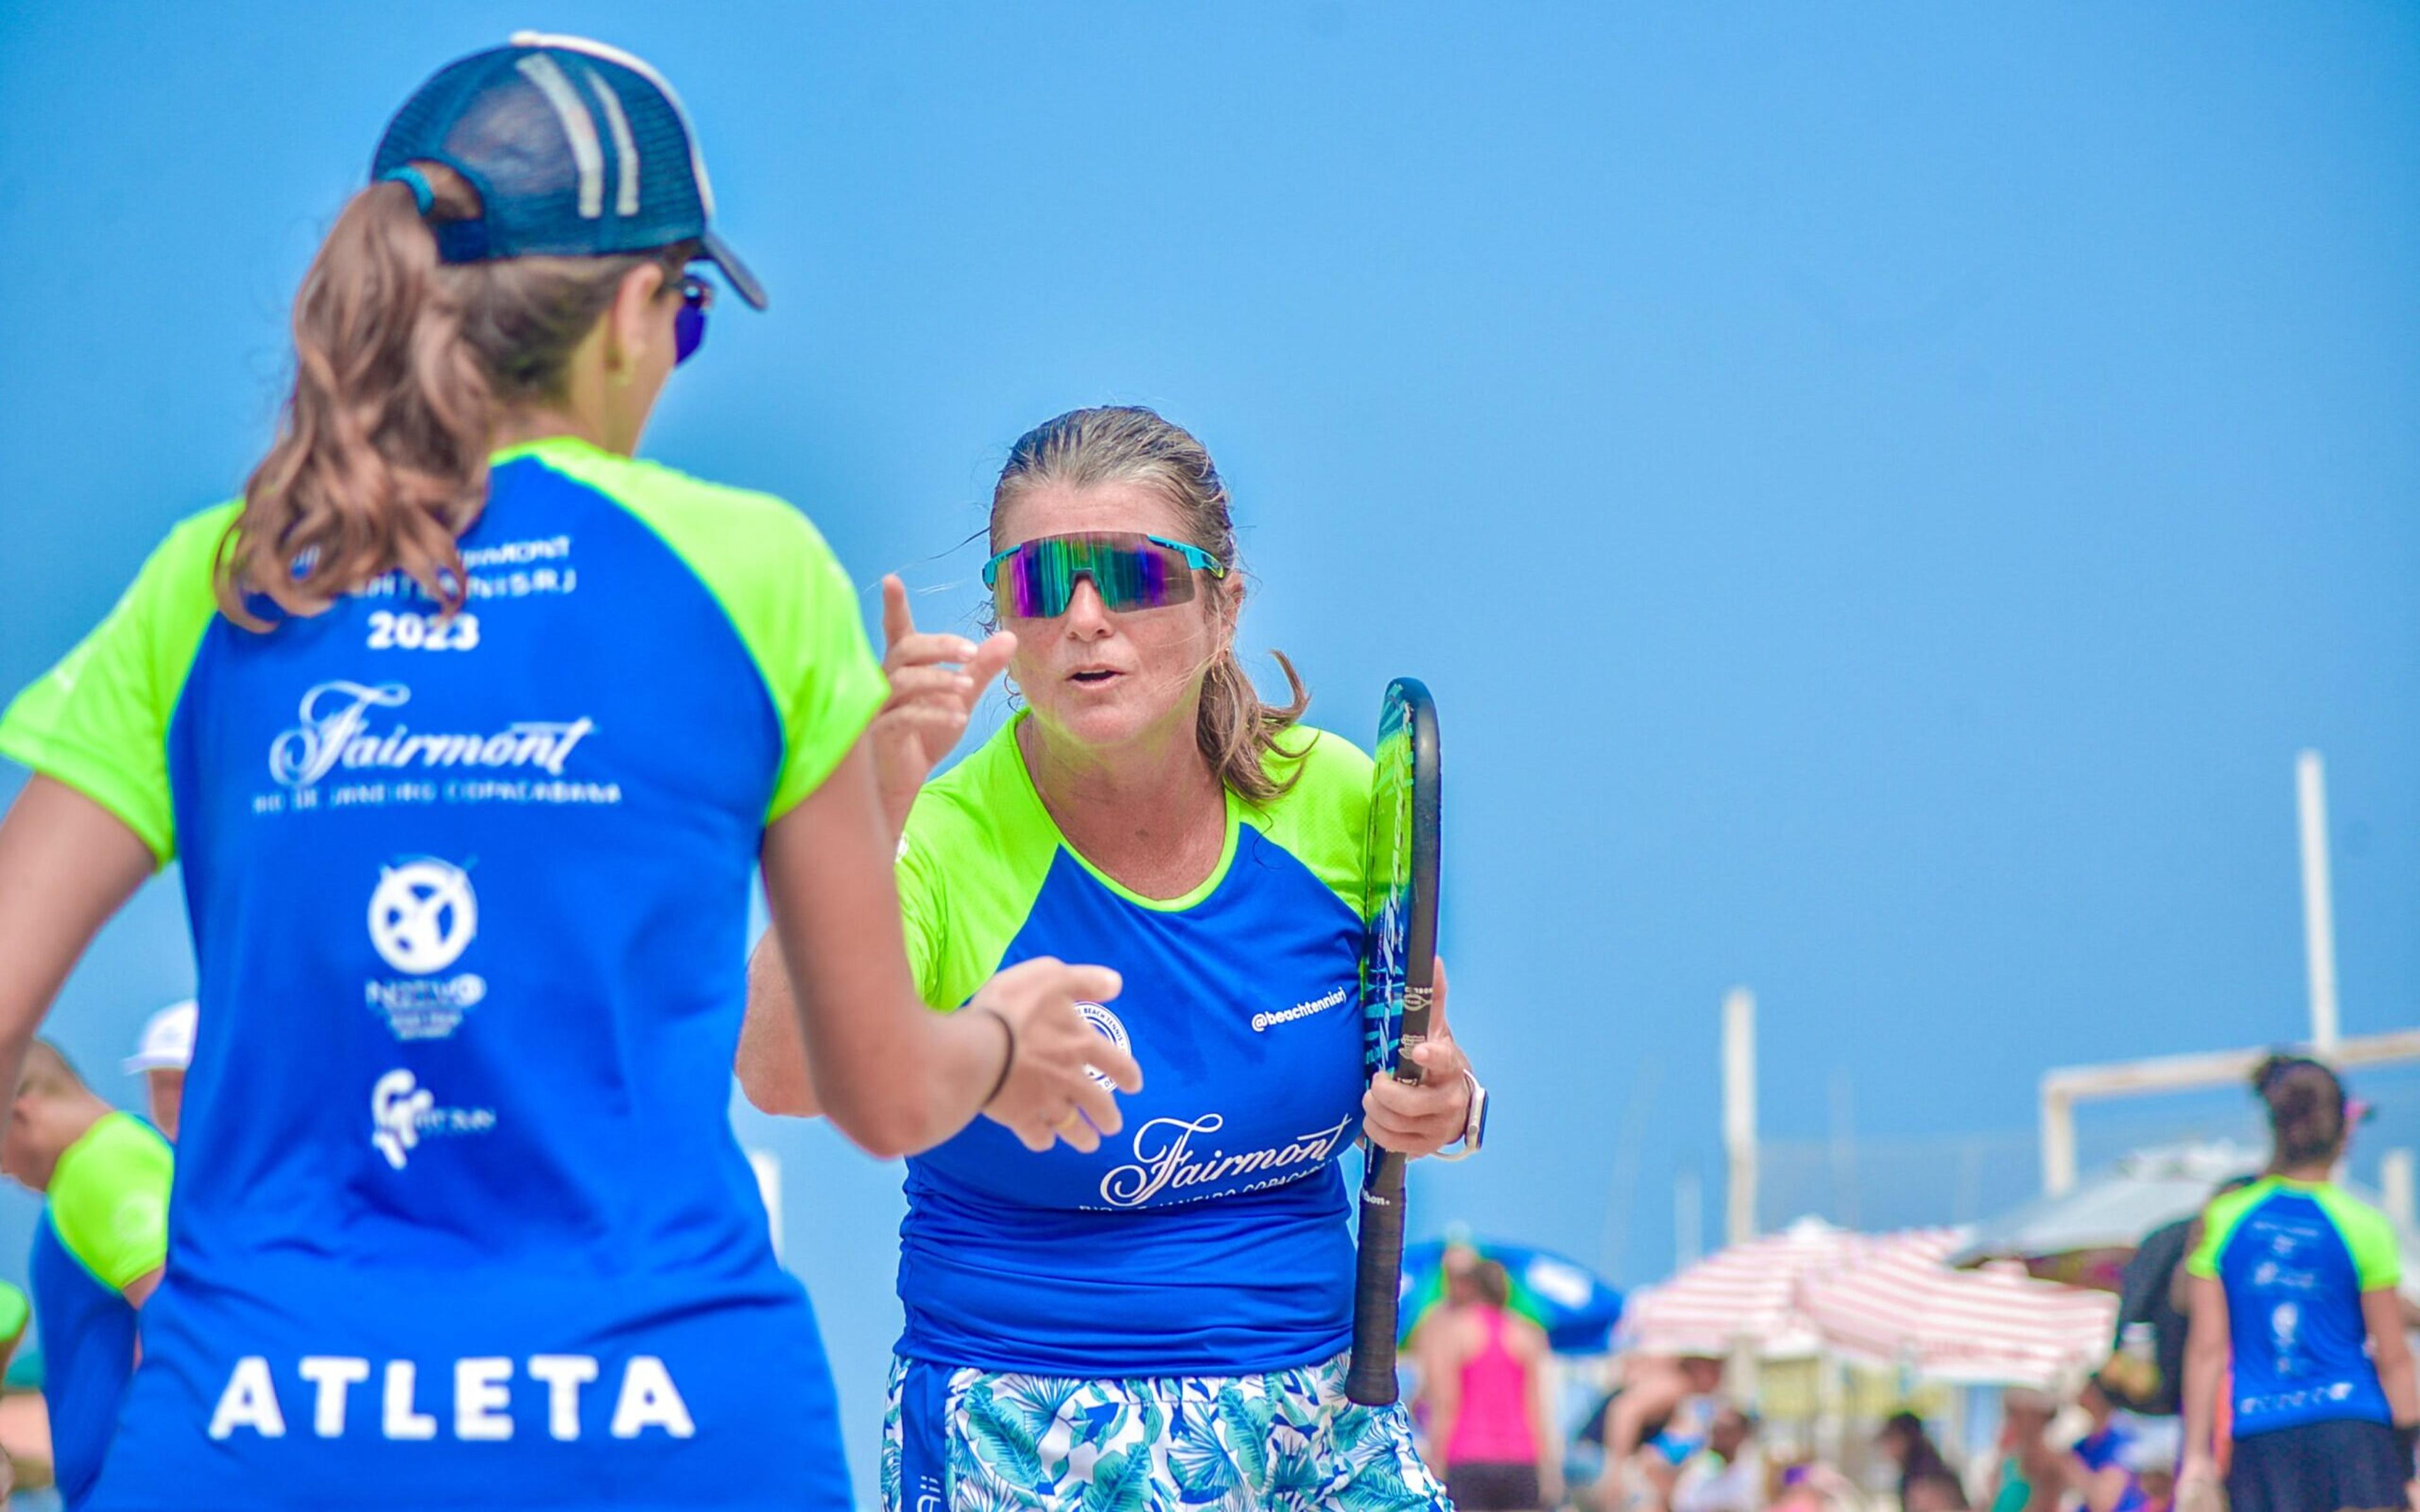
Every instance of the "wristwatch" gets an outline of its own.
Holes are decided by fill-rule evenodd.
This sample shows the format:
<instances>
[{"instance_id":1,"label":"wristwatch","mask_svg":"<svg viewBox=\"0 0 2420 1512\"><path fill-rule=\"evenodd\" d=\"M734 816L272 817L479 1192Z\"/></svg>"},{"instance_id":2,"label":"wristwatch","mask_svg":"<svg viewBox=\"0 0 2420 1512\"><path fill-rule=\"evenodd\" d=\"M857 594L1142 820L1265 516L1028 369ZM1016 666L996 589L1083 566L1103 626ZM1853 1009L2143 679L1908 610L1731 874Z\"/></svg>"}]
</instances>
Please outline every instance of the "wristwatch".
<instances>
[{"instance_id":1,"label":"wristwatch","mask_svg":"<svg viewBox=\"0 0 2420 1512\"><path fill-rule=\"evenodd\" d=\"M1468 1106L1464 1129L1460 1140L1463 1149L1450 1154L1440 1150L1435 1158L1450 1162L1464 1160L1479 1152L1482 1148L1487 1119L1488 1097L1485 1088L1466 1069L1464 1073L1469 1091Z\"/></svg>"}]
</instances>

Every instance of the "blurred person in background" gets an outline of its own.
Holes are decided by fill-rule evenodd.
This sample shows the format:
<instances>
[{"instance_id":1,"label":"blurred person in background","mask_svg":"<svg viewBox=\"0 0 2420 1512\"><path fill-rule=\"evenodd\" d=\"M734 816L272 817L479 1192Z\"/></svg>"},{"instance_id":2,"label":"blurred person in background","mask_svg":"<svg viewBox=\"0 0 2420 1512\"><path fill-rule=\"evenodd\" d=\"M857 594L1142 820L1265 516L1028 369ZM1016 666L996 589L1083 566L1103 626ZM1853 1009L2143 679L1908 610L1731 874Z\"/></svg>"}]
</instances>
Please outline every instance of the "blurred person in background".
<instances>
[{"instance_id":1,"label":"blurred person in background","mask_svg":"<svg viewBox=\"0 0 2420 1512\"><path fill-rule=\"evenodd\" d=\"M1502 1265L1458 1246L1446 1255L1447 1310L1421 1326L1418 1342L1422 1404L1427 1413L1427 1459L1442 1475L1452 1504L1466 1512L1530 1512L1560 1503L1559 1447L1556 1443L1548 1396L1549 1350L1545 1335L1534 1322L1510 1310L1510 1281Z\"/></svg>"},{"instance_id":2,"label":"blurred person in background","mask_svg":"<svg viewBox=\"0 0 2420 1512\"><path fill-rule=\"evenodd\" d=\"M2122 1411L2140 1418L2173 1420L2180 1412L2189 1325L2190 1288L2183 1262L2202 1232L2202 1211L2158 1227L2146 1235L2120 1273L2118 1309L2111 1344L2111 1356L2099 1374L2100 1384ZM2211 1194L2214 1197L2249 1183L2255 1178L2245 1174L2222 1183Z\"/></svg>"},{"instance_id":3,"label":"blurred person in background","mask_svg":"<svg viewBox=\"0 0 2420 1512\"><path fill-rule=\"evenodd\" d=\"M68 1512L84 1506L99 1476L138 1356L137 1314L158 1287L167 1256L167 1216L173 1164L170 1147L158 1132L93 1093L53 1043L37 1039L25 1052L5 1135L0 1134L0 1171L44 1197L30 1260L33 1308L43 1348L44 1384L57 1487Z\"/></svg>"},{"instance_id":4,"label":"blurred person in background","mask_svg":"<svg viewBox=\"0 0 2420 1512\"><path fill-rule=\"evenodd\" d=\"M1903 1512L1967 1512L1970 1504L1963 1484L1959 1477L1946 1469L1921 1472L1908 1481L1901 1502Z\"/></svg>"},{"instance_id":5,"label":"blurred person in background","mask_svg":"<svg viewBox=\"0 0 2420 1512\"><path fill-rule=\"evenodd\" d=\"M1694 1438L1674 1435L1674 1424L1690 1403L1713 1396L1721 1390L1725 1368L1723 1360L1710 1355L1634 1355L1624 1360L1621 1381L1592 1412L1577 1438L1602 1454L1599 1472L1586 1498L1600 1512L1615 1512L1637 1503L1659 1504L1668 1493L1680 1464L1695 1447Z\"/></svg>"},{"instance_id":6,"label":"blurred person in background","mask_svg":"<svg viewBox=\"0 0 2420 1512\"><path fill-rule=\"evenodd\" d=\"M2332 1184L2351 1124L2344 1085L2329 1067L2306 1057L2275 1054L2258 1067L2252 1085L2266 1107L2273 1147L2266 1175L2209 1205L2203 1236L2186 1264L2195 1280L2185 1395L2185 1446L2178 1490L2180 1504L2207 1505L2219 1476L2216 1436L2223 1395L2231 1410L2224 1489L2232 1512L2322 1512L2395 1506L2407 1500L2420 1395L2397 1291L2401 1260L2386 1217Z\"/></svg>"},{"instance_id":7,"label":"blurred person in background","mask_svg":"<svg viewBox=\"0 0 2420 1512\"><path fill-rule=\"evenodd\" d=\"M2096 1378L2085 1381L2076 1402L2087 1417L2088 1431L2070 1447L2066 1475L2069 1487L2081 1499L2085 1512L2148 1512L2149 1502L2132 1465L2132 1438L2117 1421L2117 1404Z\"/></svg>"},{"instance_id":8,"label":"blurred person in background","mask_svg":"<svg viewBox=\"0 0 2420 1512\"><path fill-rule=\"evenodd\" d=\"M1867 1497L1844 1475L1830 1465L1816 1459L1785 1465L1780 1472L1778 1493L1768 1512L1853 1512L1867 1505Z\"/></svg>"},{"instance_id":9,"label":"blurred person in background","mask_svg":"<svg viewBox=\"0 0 2420 1512\"><path fill-rule=\"evenodd\" d=\"M1768 1496L1766 1463L1755 1438L1759 1425L1753 1414L1728 1401L1714 1412L1705 1445L1680 1469L1669 1501L1670 1512L1761 1512Z\"/></svg>"},{"instance_id":10,"label":"blurred person in background","mask_svg":"<svg viewBox=\"0 0 2420 1512\"><path fill-rule=\"evenodd\" d=\"M1899 1471L1897 1489L1901 1504L1907 1503L1911 1487L1918 1478L1938 1473L1956 1476L1931 1437L1921 1417L1913 1412L1902 1410L1886 1420L1877 1435L1876 1444Z\"/></svg>"},{"instance_id":11,"label":"blurred person in background","mask_svg":"<svg viewBox=\"0 0 2420 1512\"><path fill-rule=\"evenodd\" d=\"M2001 1400L2002 1420L1997 1443L1998 1457L1991 1478L1987 1504L1991 1512L2056 1512L2063 1497L2066 1482L2064 1457L2051 1443L2047 1434L2058 1409L2047 1393L2020 1388L2004 1391Z\"/></svg>"},{"instance_id":12,"label":"blurred person in background","mask_svg":"<svg viewBox=\"0 0 2420 1512\"><path fill-rule=\"evenodd\" d=\"M172 1144L178 1137L186 1074L192 1058L198 1020L198 1005L190 999L159 1010L145 1023L135 1052L122 1065L127 1073L144 1075L150 1122Z\"/></svg>"}]
</instances>

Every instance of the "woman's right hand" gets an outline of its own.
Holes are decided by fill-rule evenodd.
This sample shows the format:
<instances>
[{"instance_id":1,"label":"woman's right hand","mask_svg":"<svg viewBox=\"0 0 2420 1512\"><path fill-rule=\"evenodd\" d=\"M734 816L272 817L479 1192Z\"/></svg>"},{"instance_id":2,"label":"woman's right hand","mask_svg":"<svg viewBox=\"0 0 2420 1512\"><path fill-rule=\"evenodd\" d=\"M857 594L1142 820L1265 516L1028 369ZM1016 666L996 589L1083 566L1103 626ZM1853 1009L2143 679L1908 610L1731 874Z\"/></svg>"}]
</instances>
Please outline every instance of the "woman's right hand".
<instances>
[{"instance_id":1,"label":"woman's right hand","mask_svg":"<svg viewBox=\"0 0 2420 1512\"><path fill-rule=\"evenodd\" d=\"M881 803L894 836L901 833L917 793L934 768L962 736L985 687L1004 669L1016 645L1015 635L999 631L978 645L959 636L917 632L903 580L894 574L883 578L884 670L892 690L868 731Z\"/></svg>"},{"instance_id":2,"label":"woman's right hand","mask_svg":"<svg viewBox=\"0 0 2420 1512\"><path fill-rule=\"evenodd\" d=\"M1020 963L998 973L975 994L967 1008L998 1013L1014 1030L1014 1053L1001 1087L981 1112L1009 1129L1031 1151L1046 1151L1061 1139L1082 1152L1097 1149L1103 1136L1116 1134L1124 1124L1111 1089L1139 1092L1143 1083L1132 1056L1094 1029L1076 1009L1078 1002L1104 1003L1115 997L1122 987L1118 973L1105 966L1070 964L1043 956Z\"/></svg>"}]
</instances>

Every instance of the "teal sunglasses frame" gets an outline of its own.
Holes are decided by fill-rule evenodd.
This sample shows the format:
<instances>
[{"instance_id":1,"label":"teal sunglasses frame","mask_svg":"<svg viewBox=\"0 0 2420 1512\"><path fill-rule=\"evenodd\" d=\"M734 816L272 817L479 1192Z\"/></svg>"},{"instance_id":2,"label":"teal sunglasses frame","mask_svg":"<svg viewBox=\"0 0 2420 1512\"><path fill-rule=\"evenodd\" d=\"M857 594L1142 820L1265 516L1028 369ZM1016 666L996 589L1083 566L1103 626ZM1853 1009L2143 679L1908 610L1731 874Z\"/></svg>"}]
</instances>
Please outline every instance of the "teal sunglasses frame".
<instances>
[{"instance_id":1,"label":"teal sunglasses frame","mask_svg":"<svg viewBox=\"0 0 2420 1512\"><path fill-rule=\"evenodd\" d=\"M997 595L1000 590L1000 569L1021 552L1038 544L1050 541L1124 537L1149 543L1179 553L1191 571L1204 571L1222 580L1231 569L1208 550L1190 544L1145 532L1077 532L1056 536L1036 537L997 553L983 564L981 581ZM1113 612L1140 607L1134 605L1109 604ZM1067 606L1063 603L1056 613L1064 613ZM1100 582L1094 578L1095 592L1100 592ZM1055 618L1056 614L1028 617ZM1074 579L1070 580L1069 591L1072 596ZM1078 577L1093 577L1088 571ZM1171 603L1185 601L1173 598Z\"/></svg>"}]
</instances>

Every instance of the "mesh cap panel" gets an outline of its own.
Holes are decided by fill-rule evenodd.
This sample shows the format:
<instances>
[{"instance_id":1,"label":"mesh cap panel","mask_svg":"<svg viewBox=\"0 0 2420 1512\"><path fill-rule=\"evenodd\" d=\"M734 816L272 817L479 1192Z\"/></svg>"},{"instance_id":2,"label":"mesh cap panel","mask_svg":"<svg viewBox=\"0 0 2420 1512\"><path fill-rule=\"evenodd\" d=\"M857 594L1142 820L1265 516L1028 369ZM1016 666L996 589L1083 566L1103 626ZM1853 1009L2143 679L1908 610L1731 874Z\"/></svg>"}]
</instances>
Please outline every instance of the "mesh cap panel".
<instances>
[{"instance_id":1,"label":"mesh cap panel","mask_svg":"<svg viewBox=\"0 0 2420 1512\"><path fill-rule=\"evenodd\" d=\"M535 255L593 255L638 252L699 239L744 300L762 307L762 288L707 227L707 195L700 180L702 167L684 117L650 69L573 39L549 39L544 45L520 43L464 57L440 70L396 114L373 159L373 178L413 160L439 162L461 174L481 194L485 213L478 222L442 224L436 228L442 255L456 263Z\"/></svg>"}]
</instances>

